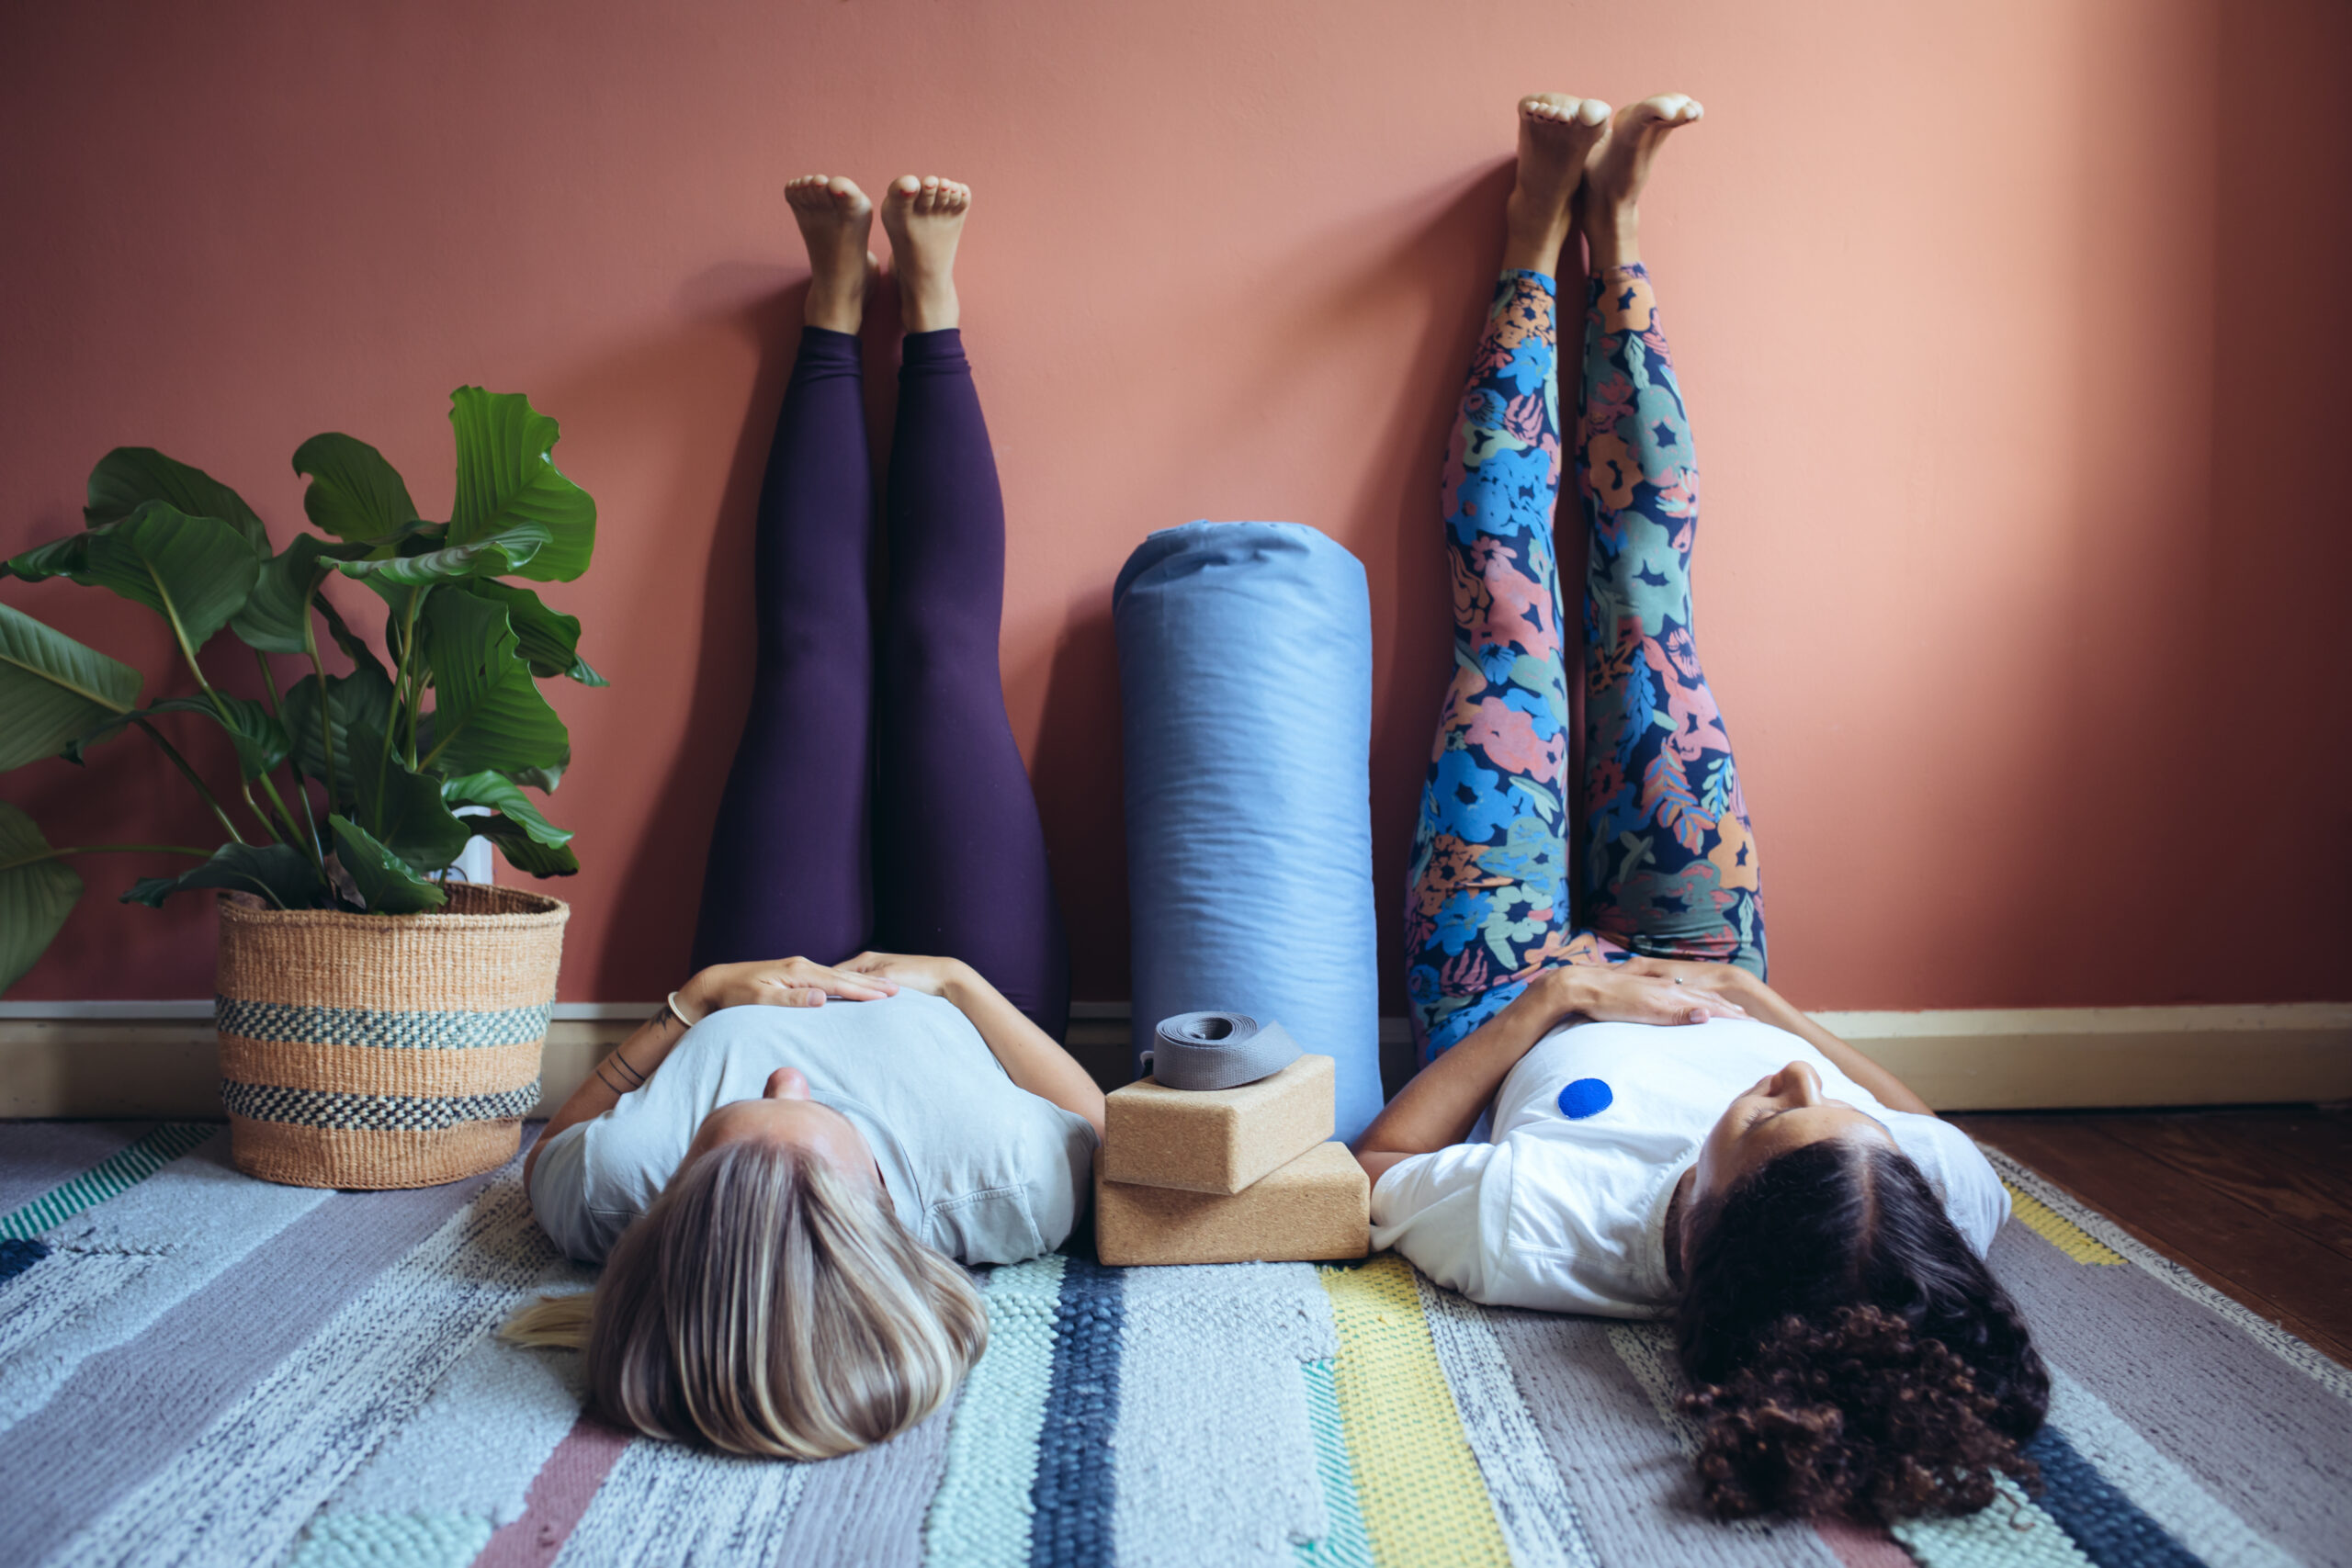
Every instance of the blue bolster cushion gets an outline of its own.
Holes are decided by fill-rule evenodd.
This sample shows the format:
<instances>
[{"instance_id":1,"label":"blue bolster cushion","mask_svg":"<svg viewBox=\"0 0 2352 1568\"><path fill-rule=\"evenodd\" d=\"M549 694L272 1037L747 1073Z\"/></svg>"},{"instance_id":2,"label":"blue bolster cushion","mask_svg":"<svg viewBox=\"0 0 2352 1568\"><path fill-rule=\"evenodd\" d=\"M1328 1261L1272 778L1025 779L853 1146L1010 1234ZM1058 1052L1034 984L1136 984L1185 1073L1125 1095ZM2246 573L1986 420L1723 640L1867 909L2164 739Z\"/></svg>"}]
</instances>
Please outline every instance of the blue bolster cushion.
<instances>
[{"instance_id":1,"label":"blue bolster cushion","mask_svg":"<svg viewBox=\"0 0 2352 1568\"><path fill-rule=\"evenodd\" d=\"M1220 1010L1281 1024L1305 1052L1329 1055L1337 1062L1337 1136L1351 1141L1380 1110L1377 945L1369 801L1372 637L1365 572L1357 558L1318 531L1295 523L1193 523L1151 534L1120 570L1113 598L1121 680L1136 1053L1152 1048L1159 1021L1179 1013Z\"/></svg>"}]
</instances>

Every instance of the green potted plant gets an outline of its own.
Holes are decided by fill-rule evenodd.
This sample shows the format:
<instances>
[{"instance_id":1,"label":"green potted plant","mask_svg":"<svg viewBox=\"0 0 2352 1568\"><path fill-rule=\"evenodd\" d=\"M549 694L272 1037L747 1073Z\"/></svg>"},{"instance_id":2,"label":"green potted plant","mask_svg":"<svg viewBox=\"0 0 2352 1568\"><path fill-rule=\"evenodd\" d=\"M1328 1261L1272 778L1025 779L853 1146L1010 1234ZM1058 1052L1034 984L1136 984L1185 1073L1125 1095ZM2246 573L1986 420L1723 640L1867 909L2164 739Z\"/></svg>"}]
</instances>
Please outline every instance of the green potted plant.
<instances>
[{"instance_id":1,"label":"green potted plant","mask_svg":"<svg viewBox=\"0 0 2352 1568\"><path fill-rule=\"evenodd\" d=\"M83 889L68 858L126 849L181 853L194 863L175 875L141 878L120 897L153 906L184 890L214 890L222 915L216 1009L234 1156L241 1168L278 1180L333 1187L413 1186L458 1179L510 1158L536 1089L568 907L538 894L447 880L471 837L485 836L516 869L541 878L577 871L570 833L548 821L531 792L552 792L570 761L569 732L537 687L541 678L606 683L577 654L580 626L515 581L571 581L589 567L596 523L594 500L551 462L559 426L522 397L462 387L451 395L458 474L451 518L422 520L400 475L373 446L339 433L313 436L293 454L311 525L280 552L243 499L206 473L144 447L116 448L90 474L85 530L12 558L5 573L29 581L60 576L142 604L163 616L197 691L141 705L140 672L0 603L0 772L61 754L74 763L129 729L160 748L209 807L226 839L220 846L51 845L25 812L0 802L0 991L14 984L52 942ZM234 786L217 789L158 722L183 714L222 734L235 761ZM331 572L359 581L385 602L382 658L319 591ZM200 657L224 630L260 665L263 696L243 698L216 685ZM266 654L300 656L310 671L280 691ZM322 656L321 626L353 668L331 676Z\"/></svg>"}]
</instances>

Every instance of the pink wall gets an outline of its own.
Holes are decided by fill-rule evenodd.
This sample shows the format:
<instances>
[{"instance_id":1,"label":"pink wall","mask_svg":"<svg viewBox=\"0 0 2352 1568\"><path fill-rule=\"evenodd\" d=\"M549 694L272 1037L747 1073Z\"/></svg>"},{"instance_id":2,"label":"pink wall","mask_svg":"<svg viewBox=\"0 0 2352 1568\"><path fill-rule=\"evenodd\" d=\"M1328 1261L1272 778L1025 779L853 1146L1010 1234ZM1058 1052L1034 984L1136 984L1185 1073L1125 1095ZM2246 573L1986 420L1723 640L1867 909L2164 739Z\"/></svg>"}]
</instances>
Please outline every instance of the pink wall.
<instances>
[{"instance_id":1,"label":"pink wall","mask_svg":"<svg viewBox=\"0 0 2352 1568\"><path fill-rule=\"evenodd\" d=\"M1884 1008L2302 998L2348 996L2347 520L2336 460L2352 417L2344 279L2352 276L2352 13L2335 1L2133 0L1611 4L870 0L639 5L435 3L392 6L86 5L10 8L0 25L0 547L11 551L71 528L87 466L112 444L154 444L238 485L284 536L300 519L292 447L324 428L376 441L433 513L449 502L446 392L463 380L526 392L564 424L559 459L602 503L597 566L551 599L582 616L610 692L557 691L579 758L554 811L581 835L567 998L641 998L680 977L706 833L745 695L747 513L797 321L801 265L776 191L792 172L951 173L978 190L963 265L968 324L1013 519L1003 661L1014 725L1031 753L1087 997L1125 994L1110 581L1144 532L1196 516L1293 518L1325 528L1366 560L1378 641L1374 776L1380 886L1391 907L1446 655L1433 490L1442 431L1494 262L1516 94L1691 91L1710 113L1668 153L1646 231L1708 475L1699 590L1704 645L1760 826L1778 979L1806 1005ZM209 915L193 899L161 916L109 902L142 864L85 861L94 892L18 998L207 994ZM81 773L50 761L0 781L62 840L201 834L178 783L131 739ZM152 618L88 590L8 582L1 597L151 671L164 650Z\"/></svg>"}]
</instances>

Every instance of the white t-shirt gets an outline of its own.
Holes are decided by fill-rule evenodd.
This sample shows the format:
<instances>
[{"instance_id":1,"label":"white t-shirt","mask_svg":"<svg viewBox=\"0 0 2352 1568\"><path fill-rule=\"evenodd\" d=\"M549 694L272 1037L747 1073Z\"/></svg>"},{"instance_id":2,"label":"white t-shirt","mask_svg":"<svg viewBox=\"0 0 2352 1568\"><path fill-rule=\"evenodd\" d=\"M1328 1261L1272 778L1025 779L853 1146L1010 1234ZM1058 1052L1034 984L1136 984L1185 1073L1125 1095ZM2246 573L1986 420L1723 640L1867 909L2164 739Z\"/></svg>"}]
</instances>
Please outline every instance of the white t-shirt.
<instances>
[{"instance_id":1,"label":"white t-shirt","mask_svg":"<svg viewBox=\"0 0 2352 1568\"><path fill-rule=\"evenodd\" d=\"M1758 1021L1715 1019L1701 1025L1666 1026L1610 1022L1571 1024L1542 1039L1507 1077L1491 1108L1493 1142L1462 1144L1401 1161L1385 1172L1372 1192L1373 1247L1396 1248L1434 1280L1484 1303L1622 1317L1655 1317L1673 1301L1664 1251L1664 1223L1675 1187L1733 1098L1792 1061L1805 1061L1820 1074L1824 1093L1874 1116L1920 1168L1966 1242L1982 1257L2010 1210L2007 1191L1983 1155L1960 1129L1931 1116L1889 1110L1804 1040ZM1563 1115L1556 1100L1566 1084L1589 1077L1606 1082L1612 1097L1606 1109L1580 1120Z\"/></svg>"},{"instance_id":2,"label":"white t-shirt","mask_svg":"<svg viewBox=\"0 0 2352 1568\"><path fill-rule=\"evenodd\" d=\"M882 1000L791 1008L751 1005L718 1010L687 1032L646 1083L601 1116L567 1129L543 1144L531 1178L531 1201L539 1223L571 1257L601 1262L623 1231L652 1203L679 1167L700 1123L717 1106L761 1096L777 1068L796 1066L808 1077L812 1098L848 1118L870 1146L898 1216L918 1239L967 1264L1009 1264L1042 1255L1065 1240L1084 1211L1097 1137L1086 1120L1014 1085L963 1011L945 1000L909 990Z\"/></svg>"}]
</instances>

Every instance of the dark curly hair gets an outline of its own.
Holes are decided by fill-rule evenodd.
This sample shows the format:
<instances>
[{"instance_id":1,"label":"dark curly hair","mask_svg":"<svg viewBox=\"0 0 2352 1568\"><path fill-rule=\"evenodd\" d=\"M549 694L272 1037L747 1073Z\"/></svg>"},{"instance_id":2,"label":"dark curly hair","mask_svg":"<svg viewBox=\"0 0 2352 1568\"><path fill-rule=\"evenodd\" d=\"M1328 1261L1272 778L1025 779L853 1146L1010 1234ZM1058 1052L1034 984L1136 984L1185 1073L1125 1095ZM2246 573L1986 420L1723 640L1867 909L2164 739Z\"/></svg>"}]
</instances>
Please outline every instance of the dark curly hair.
<instances>
[{"instance_id":1,"label":"dark curly hair","mask_svg":"<svg viewBox=\"0 0 2352 1568\"><path fill-rule=\"evenodd\" d=\"M1675 1323L1680 1362L1691 1390L1681 1404L1702 1427L1697 1465L1710 1510L1725 1519L1771 1513L1883 1521L1973 1511L1992 1502L2000 1472L2035 1488L2039 1472L2019 1448L2040 1429L2047 1414L2050 1378L2014 1303L1951 1224L1937 1194L1910 1158L1888 1146L1831 1139L1790 1150L1689 1216L1687 1276Z\"/></svg>"}]
</instances>

